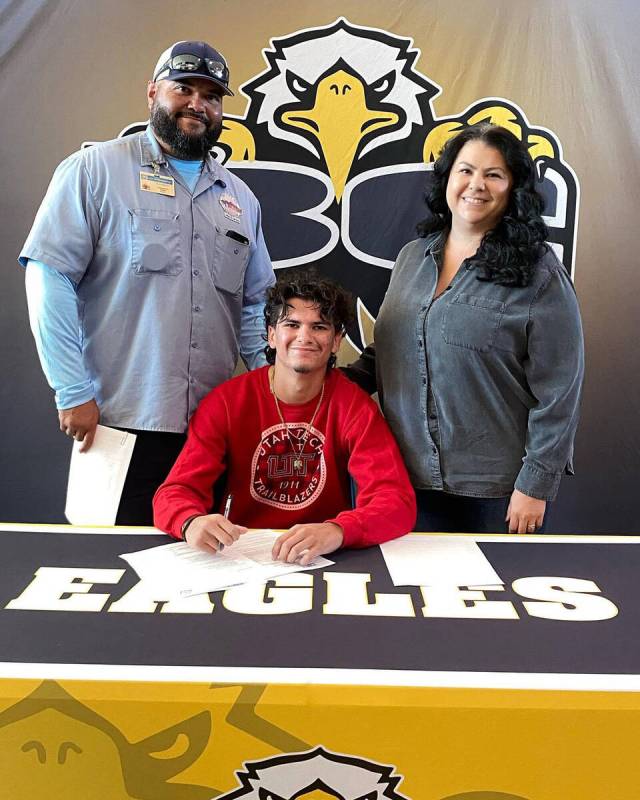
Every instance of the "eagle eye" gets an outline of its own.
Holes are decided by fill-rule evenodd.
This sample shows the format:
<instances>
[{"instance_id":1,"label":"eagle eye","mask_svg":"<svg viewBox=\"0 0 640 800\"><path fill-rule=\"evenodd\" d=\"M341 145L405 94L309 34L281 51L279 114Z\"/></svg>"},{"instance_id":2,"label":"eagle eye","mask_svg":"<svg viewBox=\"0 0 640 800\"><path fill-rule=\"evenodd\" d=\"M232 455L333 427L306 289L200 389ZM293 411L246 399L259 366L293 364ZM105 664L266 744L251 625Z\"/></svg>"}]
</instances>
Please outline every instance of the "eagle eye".
<instances>
[{"instance_id":1,"label":"eagle eye","mask_svg":"<svg viewBox=\"0 0 640 800\"><path fill-rule=\"evenodd\" d=\"M37 758L39 763L46 763L47 757L46 750L42 742L35 740L30 741L26 742L22 745L21 750L23 752L35 751Z\"/></svg>"},{"instance_id":2,"label":"eagle eye","mask_svg":"<svg viewBox=\"0 0 640 800\"><path fill-rule=\"evenodd\" d=\"M72 751L78 754L82 754L82 750L75 742L65 741L60 746L58 750L58 764L64 764L66 761L68 752Z\"/></svg>"},{"instance_id":3,"label":"eagle eye","mask_svg":"<svg viewBox=\"0 0 640 800\"><path fill-rule=\"evenodd\" d=\"M369 88L373 91L378 98L383 98L389 93L395 84L396 76L395 71L392 71L372 83Z\"/></svg>"},{"instance_id":4,"label":"eagle eye","mask_svg":"<svg viewBox=\"0 0 640 800\"><path fill-rule=\"evenodd\" d=\"M259 800L284 800L284 799L270 791L262 788L259 788Z\"/></svg>"},{"instance_id":5,"label":"eagle eye","mask_svg":"<svg viewBox=\"0 0 640 800\"><path fill-rule=\"evenodd\" d=\"M300 99L304 98L312 88L311 84L305 81L299 76L287 69L286 74L286 80L288 87L293 94Z\"/></svg>"}]
</instances>

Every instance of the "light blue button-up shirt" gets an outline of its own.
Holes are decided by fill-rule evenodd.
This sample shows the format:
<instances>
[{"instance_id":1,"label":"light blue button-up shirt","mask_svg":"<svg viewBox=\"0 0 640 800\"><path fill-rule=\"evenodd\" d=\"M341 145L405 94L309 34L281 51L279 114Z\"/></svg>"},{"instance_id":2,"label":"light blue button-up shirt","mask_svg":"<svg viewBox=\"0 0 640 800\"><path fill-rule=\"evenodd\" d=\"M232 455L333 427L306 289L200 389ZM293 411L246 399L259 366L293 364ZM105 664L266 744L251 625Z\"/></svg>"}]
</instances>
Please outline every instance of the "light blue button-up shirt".
<instances>
[{"instance_id":1,"label":"light blue button-up shirt","mask_svg":"<svg viewBox=\"0 0 640 800\"><path fill-rule=\"evenodd\" d=\"M78 318L59 328L56 345L83 365L84 382L64 369L57 375L54 361L41 346L42 365L56 391L58 407L68 407L95 397L105 424L138 429L183 432L199 401L211 388L231 376L239 354L241 317L257 326L256 313L274 276L261 230L259 204L247 186L209 156L192 192L167 160L149 131L82 150L63 161L56 172L20 256L21 263L40 262L59 273L58 291L74 292ZM28 282L31 319L37 342L46 340L47 317L55 316L56 304L44 288L52 282L41 268ZM140 172L153 172L155 167L161 176L174 178L175 197L141 190Z\"/></svg>"}]
</instances>

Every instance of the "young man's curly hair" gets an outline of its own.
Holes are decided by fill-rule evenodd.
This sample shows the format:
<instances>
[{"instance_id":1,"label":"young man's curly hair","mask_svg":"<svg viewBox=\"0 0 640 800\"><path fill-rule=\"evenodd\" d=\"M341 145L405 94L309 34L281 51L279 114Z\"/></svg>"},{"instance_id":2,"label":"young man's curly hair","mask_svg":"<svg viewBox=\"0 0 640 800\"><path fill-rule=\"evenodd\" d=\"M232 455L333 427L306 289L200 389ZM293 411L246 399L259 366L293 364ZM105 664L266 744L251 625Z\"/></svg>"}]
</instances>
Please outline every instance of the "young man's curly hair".
<instances>
[{"instance_id":1,"label":"young man's curly hair","mask_svg":"<svg viewBox=\"0 0 640 800\"><path fill-rule=\"evenodd\" d=\"M264 312L265 326L265 339L269 327L275 328L278 322L287 317L291 300L296 298L317 306L322 319L333 325L336 333L344 333L347 327L354 319L352 296L337 284L325 278L321 278L313 271L302 272L291 272L277 280L276 284L268 290ZM267 362L271 365L275 363L276 350L267 344L265 351ZM334 367L336 360L336 356L332 354L327 367Z\"/></svg>"}]
</instances>

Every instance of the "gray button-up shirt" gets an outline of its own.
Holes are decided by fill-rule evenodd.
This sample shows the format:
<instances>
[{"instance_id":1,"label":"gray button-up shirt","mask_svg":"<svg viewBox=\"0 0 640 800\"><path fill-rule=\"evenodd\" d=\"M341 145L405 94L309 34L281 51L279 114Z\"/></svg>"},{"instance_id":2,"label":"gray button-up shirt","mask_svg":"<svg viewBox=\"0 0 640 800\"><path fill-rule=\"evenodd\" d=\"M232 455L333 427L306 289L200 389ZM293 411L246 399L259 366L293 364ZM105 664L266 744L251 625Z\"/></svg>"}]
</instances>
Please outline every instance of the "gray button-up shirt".
<instances>
[{"instance_id":1,"label":"gray button-up shirt","mask_svg":"<svg viewBox=\"0 0 640 800\"><path fill-rule=\"evenodd\" d=\"M156 431L183 431L201 398L214 386L231 377L237 360L242 307L263 301L266 288L275 280L261 230L259 203L247 186L209 156L193 192L171 168L154 138L146 132L95 145L71 155L57 169L19 258L24 265L30 259L46 264L71 279L76 286L83 362L91 379L103 424ZM142 189L141 173L156 172L175 187L175 197Z\"/></svg>"},{"instance_id":2,"label":"gray button-up shirt","mask_svg":"<svg viewBox=\"0 0 640 800\"><path fill-rule=\"evenodd\" d=\"M449 286L438 298L434 298L444 237L437 235L409 243L399 254L375 327L375 344L346 372L363 385L375 359L377 385L386 417L398 441L415 487L474 497L506 497L516 488L534 498L554 500L563 471L572 471L573 440L577 424L584 363L581 323L575 292L569 277L550 248L537 266L528 287L508 287L478 280L474 266L465 261Z\"/></svg>"}]
</instances>

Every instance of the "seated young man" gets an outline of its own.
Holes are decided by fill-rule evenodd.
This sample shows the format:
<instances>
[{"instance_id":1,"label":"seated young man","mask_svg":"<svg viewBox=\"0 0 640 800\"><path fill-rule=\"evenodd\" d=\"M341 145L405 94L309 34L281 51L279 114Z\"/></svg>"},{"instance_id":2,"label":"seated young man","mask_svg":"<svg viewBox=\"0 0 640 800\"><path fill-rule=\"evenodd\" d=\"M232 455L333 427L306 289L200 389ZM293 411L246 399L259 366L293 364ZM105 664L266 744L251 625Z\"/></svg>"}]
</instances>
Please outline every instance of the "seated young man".
<instances>
[{"instance_id":1,"label":"seated young man","mask_svg":"<svg viewBox=\"0 0 640 800\"><path fill-rule=\"evenodd\" d=\"M280 280L269 292L265 309L268 366L234 378L213 389L201 402L190 423L187 442L164 483L154 497L154 525L197 548L214 552L222 545L230 547L247 528L287 529L274 543L273 559L307 564L317 556L343 547L364 547L395 538L411 530L416 517L415 496L393 436L374 402L357 386L332 367L351 314L348 296L332 282L302 276ZM227 493L233 496L230 518L211 512L214 483L226 471ZM357 490L355 508L351 509L351 475Z\"/></svg>"}]
</instances>

